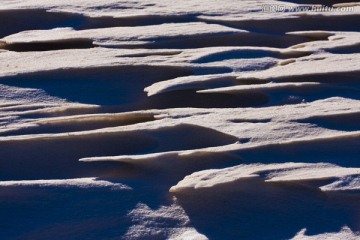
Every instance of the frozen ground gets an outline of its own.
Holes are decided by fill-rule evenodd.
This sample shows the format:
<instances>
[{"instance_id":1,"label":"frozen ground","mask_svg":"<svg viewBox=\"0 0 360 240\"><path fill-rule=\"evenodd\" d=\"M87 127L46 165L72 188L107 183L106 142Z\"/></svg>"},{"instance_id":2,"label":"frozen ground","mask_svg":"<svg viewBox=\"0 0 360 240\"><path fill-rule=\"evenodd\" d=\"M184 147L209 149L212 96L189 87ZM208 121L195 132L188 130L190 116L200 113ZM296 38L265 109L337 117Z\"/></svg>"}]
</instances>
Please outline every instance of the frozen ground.
<instances>
[{"instance_id":1,"label":"frozen ground","mask_svg":"<svg viewBox=\"0 0 360 240\"><path fill-rule=\"evenodd\" d=\"M360 6L357 2L347 4L347 0L221 1L204 0L174 1L150 0L71 0L1 0L0 12L0 239L171 239L175 240L292 239L341 239L354 240L360 238ZM347 11L301 12L296 11L263 12L263 5L295 7L301 3L352 8Z\"/></svg>"}]
</instances>

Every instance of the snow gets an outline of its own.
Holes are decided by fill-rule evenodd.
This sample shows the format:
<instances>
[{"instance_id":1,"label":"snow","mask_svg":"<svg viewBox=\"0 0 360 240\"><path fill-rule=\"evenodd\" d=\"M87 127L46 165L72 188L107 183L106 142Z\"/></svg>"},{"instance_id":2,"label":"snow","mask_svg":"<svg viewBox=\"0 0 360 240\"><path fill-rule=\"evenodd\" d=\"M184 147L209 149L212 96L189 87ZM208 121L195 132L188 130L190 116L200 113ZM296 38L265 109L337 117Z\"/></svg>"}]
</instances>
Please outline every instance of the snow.
<instances>
[{"instance_id":1,"label":"snow","mask_svg":"<svg viewBox=\"0 0 360 240\"><path fill-rule=\"evenodd\" d=\"M360 173L360 169L354 168L343 168L327 164L314 164L292 163L287 163L283 164L253 165L241 165L227 169L215 170L207 170L195 173L186 177L176 185L170 188L170 192L179 193L205 188L212 188L225 187L232 184L241 184L242 179L245 182L253 178L261 178L266 182L273 183L291 182L289 183L300 182L307 186L307 181L320 181L324 179L336 179L336 185L341 183L342 178L346 177L354 179L359 177ZM340 190L337 188L332 189L330 184L319 188L327 191ZM345 186L341 190L349 190ZM350 186L349 186L351 190L357 190Z\"/></svg>"},{"instance_id":2,"label":"snow","mask_svg":"<svg viewBox=\"0 0 360 240\"><path fill-rule=\"evenodd\" d=\"M19 186L26 187L26 186L33 187L63 187L67 188L71 187L86 188L110 188L114 190L131 190L131 188L125 185L118 183L113 183L108 181L98 180L94 178L82 178L78 179L69 179L47 180L34 180L12 181L0 181L0 187L15 187Z\"/></svg>"},{"instance_id":3,"label":"snow","mask_svg":"<svg viewBox=\"0 0 360 240\"><path fill-rule=\"evenodd\" d=\"M42 30L26 31L16 34L8 36L1 40L8 44L42 42L50 42L71 40L84 39L90 39L94 41L94 44L101 45L119 46L129 44L139 44L139 45L154 41L158 41L164 38L170 39L175 37L179 38L192 37L199 37L203 35L207 35L216 36L216 34L246 33L243 31L226 27L220 25L199 23L170 23L172 24L167 24L133 27L123 27L76 31L70 28L57 28L49 30Z\"/></svg>"},{"instance_id":4,"label":"snow","mask_svg":"<svg viewBox=\"0 0 360 240\"><path fill-rule=\"evenodd\" d=\"M358 17L360 5L344 1L326 1L327 5L354 7L349 11L301 12L263 12L264 5L295 7L303 2L295 0L283 1L224 1L220 4L210 0L172 1L150 0L97 1L27 0L23 1L3 0L0 9L0 19L5 27L0 29L0 239L171 239L175 240L238 239L358 239L360 230L360 161L360 97L359 93L360 45Z\"/></svg>"}]
</instances>

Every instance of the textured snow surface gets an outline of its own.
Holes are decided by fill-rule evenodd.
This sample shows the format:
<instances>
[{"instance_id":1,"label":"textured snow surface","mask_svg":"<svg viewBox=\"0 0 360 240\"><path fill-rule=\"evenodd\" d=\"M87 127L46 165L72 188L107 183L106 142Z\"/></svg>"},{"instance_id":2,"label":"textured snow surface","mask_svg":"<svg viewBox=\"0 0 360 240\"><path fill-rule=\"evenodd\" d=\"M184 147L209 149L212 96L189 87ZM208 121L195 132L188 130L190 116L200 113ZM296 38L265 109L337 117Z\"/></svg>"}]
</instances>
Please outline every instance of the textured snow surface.
<instances>
[{"instance_id":1,"label":"textured snow surface","mask_svg":"<svg viewBox=\"0 0 360 240\"><path fill-rule=\"evenodd\" d=\"M252 165L240 165L235 167L219 170L207 170L193 174L188 176L170 189L173 192L181 192L190 189L206 188L217 187L229 183L233 183L242 179L246 180L263 176L265 177L264 182L285 182L317 180L341 178L345 176L350 177L357 178L360 173L360 169L354 168L342 168L327 164L312 164L290 163L285 164ZM327 190L332 190L329 186ZM352 189L352 186L348 186Z\"/></svg>"},{"instance_id":2,"label":"textured snow surface","mask_svg":"<svg viewBox=\"0 0 360 240\"><path fill-rule=\"evenodd\" d=\"M70 0L1 0L0 12L0 239L170 239L174 240L237 239L360 239L360 3L343 0L307 1L288 0L284 1L263 0L223 1L204 0L174 1L152 0ZM350 7L347 11L263 11L265 5L293 8L302 4Z\"/></svg>"}]
</instances>

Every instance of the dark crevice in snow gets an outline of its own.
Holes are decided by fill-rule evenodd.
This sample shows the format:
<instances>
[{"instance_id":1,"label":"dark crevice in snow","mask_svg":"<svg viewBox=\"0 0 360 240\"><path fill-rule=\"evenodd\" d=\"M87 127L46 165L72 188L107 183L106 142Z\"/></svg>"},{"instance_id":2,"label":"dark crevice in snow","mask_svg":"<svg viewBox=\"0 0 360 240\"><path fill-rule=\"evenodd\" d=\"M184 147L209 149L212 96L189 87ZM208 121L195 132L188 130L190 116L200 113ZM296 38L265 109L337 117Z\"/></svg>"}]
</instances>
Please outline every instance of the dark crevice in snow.
<instances>
[{"instance_id":1,"label":"dark crevice in snow","mask_svg":"<svg viewBox=\"0 0 360 240\"><path fill-rule=\"evenodd\" d=\"M35 123L35 126L27 127L11 131L8 131L4 133L0 133L1 136L10 136L32 134L64 133L69 132L75 132L93 130L114 127L122 126L126 126L134 124L147 122L156 120L152 114L129 114L128 116L118 115L109 116L109 115L98 116L94 115L90 115L77 118L67 119L62 119L50 121Z\"/></svg>"},{"instance_id":2,"label":"dark crevice in snow","mask_svg":"<svg viewBox=\"0 0 360 240\"><path fill-rule=\"evenodd\" d=\"M343 84L339 85L335 84L318 84L320 85L300 86L295 87L277 88L265 89L261 91L268 95L270 99L269 103L265 106L275 106L292 104L296 104L307 103L328 98L335 97L340 97L345 98L356 99L360 100L359 92L360 88L360 84ZM308 77L308 81L311 81L312 77ZM312 80L316 81L316 77Z\"/></svg>"},{"instance_id":3,"label":"dark crevice in snow","mask_svg":"<svg viewBox=\"0 0 360 240\"><path fill-rule=\"evenodd\" d=\"M114 165L103 162L88 164L77 161L81 158L90 157L113 156L135 154L142 154L172 151L198 149L231 144L236 142L238 138L207 128L193 125L183 124L172 127L166 127L154 130L130 131L131 132L90 133L83 135L74 135L47 137L41 137L32 139L1 141L0 146L1 163L0 174L0 180L31 179L48 179L88 177L104 177L115 172ZM38 148L38 152L33 150Z\"/></svg>"},{"instance_id":4,"label":"dark crevice in snow","mask_svg":"<svg viewBox=\"0 0 360 240\"><path fill-rule=\"evenodd\" d=\"M313 15L299 15L300 16L289 18L270 19L262 20L254 20L232 21L209 20L205 20L205 22L215 24L220 24L225 26L253 32L263 33L268 34L285 34L286 32L319 30L326 31L358 31L360 28L360 23L358 20L358 15L331 16Z\"/></svg>"},{"instance_id":5,"label":"dark crevice in snow","mask_svg":"<svg viewBox=\"0 0 360 240\"><path fill-rule=\"evenodd\" d=\"M360 80L360 72L349 72L337 73L330 72L326 73L308 75L294 76L283 78L271 79L275 82L310 82L331 83L350 83L359 82Z\"/></svg>"},{"instance_id":6,"label":"dark crevice in snow","mask_svg":"<svg viewBox=\"0 0 360 240\"><path fill-rule=\"evenodd\" d=\"M20 75L13 77L0 78L0 83L21 88L31 88L40 89L53 96L73 102L110 106L131 104L146 98L146 94L144 88L156 82L172 79L178 77L190 75L194 72L191 69L178 67L156 66L120 66L116 67L102 67L79 69L71 69L55 70L51 71Z\"/></svg>"},{"instance_id":7,"label":"dark crevice in snow","mask_svg":"<svg viewBox=\"0 0 360 240\"><path fill-rule=\"evenodd\" d=\"M335 48L328 50L328 52L335 54L351 54L360 53L360 44L356 44L356 45L347 46Z\"/></svg>"},{"instance_id":8,"label":"dark crevice in snow","mask_svg":"<svg viewBox=\"0 0 360 240\"><path fill-rule=\"evenodd\" d=\"M262 163L266 164L275 163L296 162L301 163L316 163L323 162L330 163L345 167L353 167L357 168L360 167L359 157L360 155L360 136L352 136L348 137L336 137L324 139L312 139L279 144L271 144L243 150L232 152L242 158L247 164L252 163Z\"/></svg>"},{"instance_id":9,"label":"dark crevice in snow","mask_svg":"<svg viewBox=\"0 0 360 240\"><path fill-rule=\"evenodd\" d=\"M320 127L325 128L342 131L360 131L360 112L355 112L357 113L348 113L344 114L332 115L313 117L301 120L299 120L296 122L314 124Z\"/></svg>"},{"instance_id":10,"label":"dark crevice in snow","mask_svg":"<svg viewBox=\"0 0 360 240\"><path fill-rule=\"evenodd\" d=\"M197 36L177 38L151 39L147 39L150 43L131 45L126 45L108 46L114 48L136 48L159 49L183 49L202 48L209 47L242 46L272 47L277 48L285 48L302 43L317 40L323 40L328 38L316 39L309 37L286 35L270 34L253 33L234 33L223 35L217 35Z\"/></svg>"},{"instance_id":11,"label":"dark crevice in snow","mask_svg":"<svg viewBox=\"0 0 360 240\"><path fill-rule=\"evenodd\" d=\"M271 119L244 119L238 118L240 119L233 119L229 120L230 122L235 123L267 123L271 122Z\"/></svg>"},{"instance_id":12,"label":"dark crevice in snow","mask_svg":"<svg viewBox=\"0 0 360 240\"><path fill-rule=\"evenodd\" d=\"M17 43L5 44L2 46L0 46L0 48L5 49L11 51L20 52L41 51L51 51L55 50L74 49L87 49L96 47L97 46L92 43L92 40L86 39L73 39L69 40L54 41L44 42L39 42L21 43Z\"/></svg>"},{"instance_id":13,"label":"dark crevice in snow","mask_svg":"<svg viewBox=\"0 0 360 240\"><path fill-rule=\"evenodd\" d=\"M186 107L205 108L227 108L250 107L255 107L263 105L268 103L269 99L266 94L258 93L214 93L196 93L196 89L191 89L189 90L179 90L168 92L162 93L148 97L145 102L138 104L142 107L140 108L151 109L182 108Z\"/></svg>"},{"instance_id":14,"label":"dark crevice in snow","mask_svg":"<svg viewBox=\"0 0 360 240\"><path fill-rule=\"evenodd\" d=\"M240 50L233 50L215 53L214 54L210 54L204 57L202 57L193 61L195 63L206 63L226 60L233 59L253 59L269 57L281 59L285 59L297 57L301 57L308 56L312 54L311 52L297 52L295 51L287 53L274 52L263 50L250 50L242 49Z\"/></svg>"},{"instance_id":15,"label":"dark crevice in snow","mask_svg":"<svg viewBox=\"0 0 360 240\"><path fill-rule=\"evenodd\" d=\"M0 10L0 38L16 33L27 30L42 30L63 27L71 27L77 30L114 27L127 26L135 26L154 25L166 23L176 23L196 21L196 16L191 15L181 16L144 16L120 18L108 17L90 17L75 13L47 12L46 10L36 9L18 9L16 10Z\"/></svg>"}]
</instances>

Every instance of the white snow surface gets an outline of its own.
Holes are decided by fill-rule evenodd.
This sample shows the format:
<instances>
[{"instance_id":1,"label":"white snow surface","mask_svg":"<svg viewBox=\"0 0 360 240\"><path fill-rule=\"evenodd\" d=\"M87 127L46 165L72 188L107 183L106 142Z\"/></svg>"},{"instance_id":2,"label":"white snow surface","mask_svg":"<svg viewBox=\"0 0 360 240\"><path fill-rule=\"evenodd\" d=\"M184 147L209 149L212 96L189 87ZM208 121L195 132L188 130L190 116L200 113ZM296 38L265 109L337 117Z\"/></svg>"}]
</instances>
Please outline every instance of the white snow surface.
<instances>
[{"instance_id":1,"label":"white snow surface","mask_svg":"<svg viewBox=\"0 0 360 240\"><path fill-rule=\"evenodd\" d=\"M97 180L94 178L81 178L77 179L69 179L47 180L33 180L11 181L1 181L0 184L1 187L28 186L41 187L68 187L89 188L105 187L110 188L116 190L131 190L131 188L123 184L110 182L101 180Z\"/></svg>"},{"instance_id":2,"label":"white snow surface","mask_svg":"<svg viewBox=\"0 0 360 240\"><path fill-rule=\"evenodd\" d=\"M252 165L241 165L230 168L218 170L207 170L195 173L186 177L175 186L170 189L171 192L181 192L193 189L208 188L216 188L220 186L224 187L228 184L234 184L238 181L240 185L242 179L247 180L253 178L263 178L265 182L304 182L305 186L307 181L313 181L327 179L337 179L335 183L344 185L341 179L347 178L359 179L360 169L354 168L343 168L328 164L314 164L292 163L286 163L284 164ZM334 184L319 187L323 190L327 191L338 190ZM356 190L359 186L354 186L351 184L348 186L343 186L341 190Z\"/></svg>"},{"instance_id":3,"label":"white snow surface","mask_svg":"<svg viewBox=\"0 0 360 240\"><path fill-rule=\"evenodd\" d=\"M360 239L360 47L359 3L342 1L296 1L251 0L235 1L190 0L182 1L143 0L70 0L2 0L0 8L0 20L5 27L0 27L0 239L165 239L180 240L231 239ZM332 11L264 11L271 5L288 9L314 4L338 7Z\"/></svg>"}]
</instances>

